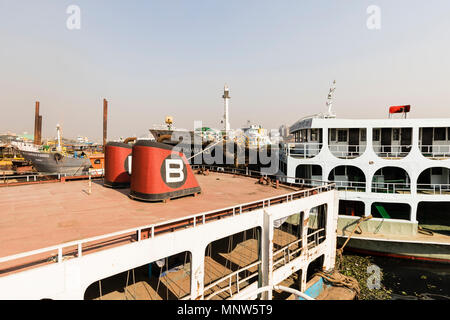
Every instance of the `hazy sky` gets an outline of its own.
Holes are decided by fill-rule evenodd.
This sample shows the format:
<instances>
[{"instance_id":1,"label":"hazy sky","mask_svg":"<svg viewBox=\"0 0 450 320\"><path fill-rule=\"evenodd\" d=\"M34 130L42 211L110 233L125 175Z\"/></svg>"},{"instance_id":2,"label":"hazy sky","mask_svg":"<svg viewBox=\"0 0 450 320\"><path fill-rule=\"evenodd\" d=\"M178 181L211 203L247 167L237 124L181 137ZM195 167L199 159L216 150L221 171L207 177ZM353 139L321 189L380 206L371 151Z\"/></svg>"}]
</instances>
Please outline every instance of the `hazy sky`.
<instances>
[{"instance_id":1,"label":"hazy sky","mask_svg":"<svg viewBox=\"0 0 450 320\"><path fill-rule=\"evenodd\" d=\"M62 125L64 137L76 137L79 133L95 140L102 137L102 98L109 100L108 139L135 135L142 136L152 125L162 123L166 115L173 115L176 127L193 128L193 120L202 120L206 126L218 127L223 113L222 93L224 82L230 86L230 120L232 129L240 127L250 120L271 129L283 124L290 125L303 116L324 111L327 93L333 80L337 81L334 108L339 118L386 118L389 105L412 104L411 117L450 117L450 1L378 0L289 1L237 0L218 1L206 0L175 1L49 0L0 0L0 131L34 132L34 101L40 100L44 136L53 136L58 122ZM78 5L81 10L81 30L69 30L66 26L68 5ZM381 10L381 30L368 30L366 23L370 15L366 11L369 5L377 5Z\"/></svg>"}]
</instances>

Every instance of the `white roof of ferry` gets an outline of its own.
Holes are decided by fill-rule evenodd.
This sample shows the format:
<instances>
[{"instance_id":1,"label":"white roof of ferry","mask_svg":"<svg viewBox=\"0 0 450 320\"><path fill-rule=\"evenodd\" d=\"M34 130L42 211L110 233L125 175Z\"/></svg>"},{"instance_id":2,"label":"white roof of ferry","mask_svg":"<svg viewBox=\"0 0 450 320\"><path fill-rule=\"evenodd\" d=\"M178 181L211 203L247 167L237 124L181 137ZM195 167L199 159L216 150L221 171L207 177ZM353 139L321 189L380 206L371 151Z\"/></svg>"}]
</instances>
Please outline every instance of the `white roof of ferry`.
<instances>
[{"instance_id":1,"label":"white roof of ferry","mask_svg":"<svg viewBox=\"0 0 450 320\"><path fill-rule=\"evenodd\" d=\"M375 127L379 128L386 127L450 127L450 118L436 118L432 119L420 118L395 118L373 119L349 119L308 117L301 119L295 123L290 128L290 134L300 129L313 128L352 128Z\"/></svg>"}]
</instances>

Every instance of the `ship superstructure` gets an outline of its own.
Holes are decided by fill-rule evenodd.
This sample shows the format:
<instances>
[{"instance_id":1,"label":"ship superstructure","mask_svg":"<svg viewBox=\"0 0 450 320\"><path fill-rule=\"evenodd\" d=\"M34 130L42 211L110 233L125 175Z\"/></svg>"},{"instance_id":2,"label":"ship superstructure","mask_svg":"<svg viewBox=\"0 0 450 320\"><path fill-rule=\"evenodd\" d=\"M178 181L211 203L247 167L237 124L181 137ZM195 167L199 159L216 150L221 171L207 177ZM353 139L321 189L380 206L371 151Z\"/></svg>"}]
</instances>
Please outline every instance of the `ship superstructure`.
<instances>
[{"instance_id":1,"label":"ship superstructure","mask_svg":"<svg viewBox=\"0 0 450 320\"><path fill-rule=\"evenodd\" d=\"M345 238L352 229L350 225L361 216L374 217L361 225L363 232L350 241L349 245L364 251L377 252L412 258L450 262L450 205L450 119L409 119L405 116L401 118L377 119L341 119L319 115L301 119L290 127L290 132L295 138L295 143L284 143L280 159L281 169L287 176L320 181L325 180L335 183L340 195L339 216L339 236ZM392 113L409 111L409 106L391 108ZM433 230L424 231L425 227Z\"/></svg>"}]
</instances>

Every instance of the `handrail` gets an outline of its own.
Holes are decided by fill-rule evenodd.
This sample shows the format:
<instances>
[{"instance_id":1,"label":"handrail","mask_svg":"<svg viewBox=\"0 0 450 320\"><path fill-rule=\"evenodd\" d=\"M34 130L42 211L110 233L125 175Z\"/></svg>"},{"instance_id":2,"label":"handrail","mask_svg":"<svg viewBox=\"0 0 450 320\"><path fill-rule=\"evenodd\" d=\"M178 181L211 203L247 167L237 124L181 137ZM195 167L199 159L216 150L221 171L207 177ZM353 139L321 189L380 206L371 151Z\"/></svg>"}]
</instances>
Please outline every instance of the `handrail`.
<instances>
[{"instance_id":1,"label":"handrail","mask_svg":"<svg viewBox=\"0 0 450 320\"><path fill-rule=\"evenodd\" d=\"M426 193L433 192L433 194L442 194L445 192L444 191L450 194L449 192L450 190L450 184L417 184L417 192L420 193Z\"/></svg>"},{"instance_id":2,"label":"handrail","mask_svg":"<svg viewBox=\"0 0 450 320\"><path fill-rule=\"evenodd\" d=\"M337 190L343 190L348 191L349 188L356 188L356 192L358 192L358 189L362 189L361 192L365 192L366 186L366 182L352 181L334 181Z\"/></svg>"},{"instance_id":3,"label":"handrail","mask_svg":"<svg viewBox=\"0 0 450 320\"><path fill-rule=\"evenodd\" d=\"M448 144L446 145L419 145L419 148L424 156L427 157L435 157L439 156L448 157L450 156L450 145Z\"/></svg>"},{"instance_id":4,"label":"handrail","mask_svg":"<svg viewBox=\"0 0 450 320\"><path fill-rule=\"evenodd\" d=\"M384 190L388 192L386 193L396 193L396 191L411 191L411 187L410 183L397 183L377 182L372 182L372 192L379 193L381 192L378 190Z\"/></svg>"},{"instance_id":5,"label":"handrail","mask_svg":"<svg viewBox=\"0 0 450 320\"><path fill-rule=\"evenodd\" d=\"M366 149L366 145L351 145L347 144L343 145L335 144L330 144L329 147L330 152L335 156L339 158L352 158L357 157L364 153ZM356 150L351 150L353 148Z\"/></svg>"},{"instance_id":6,"label":"handrail","mask_svg":"<svg viewBox=\"0 0 450 320\"><path fill-rule=\"evenodd\" d=\"M320 244L319 241L320 240L325 238L325 235L321 236L320 237L320 233L325 231L325 228L321 228L307 235L307 245L309 249L310 244L315 244L315 246L319 245ZM313 238L312 242L308 240L311 238Z\"/></svg>"},{"instance_id":7,"label":"handrail","mask_svg":"<svg viewBox=\"0 0 450 320\"><path fill-rule=\"evenodd\" d=\"M261 171L250 170L246 170L237 168L232 168L216 166L195 165L191 165L193 170L202 168L207 169L213 169L219 172L226 173L236 174L240 174L256 178L260 178L261 176L266 177L270 177L278 179L281 182L285 182L289 179L294 180L293 184L298 184L304 186L317 186L317 182L321 185L329 185L335 183L326 180L310 179L299 178L278 174L262 174Z\"/></svg>"},{"instance_id":8,"label":"handrail","mask_svg":"<svg viewBox=\"0 0 450 320\"><path fill-rule=\"evenodd\" d=\"M404 157L409 154L412 148L412 145L374 145L373 147L374 151L378 156L383 157Z\"/></svg>"},{"instance_id":9,"label":"handrail","mask_svg":"<svg viewBox=\"0 0 450 320\"><path fill-rule=\"evenodd\" d=\"M331 149L335 149L337 151L341 151L338 149L341 149L343 151L347 151L346 149L350 148L348 147L353 147L357 149L364 149L368 146L364 144L360 145L346 144L330 144L328 145L330 149L332 151Z\"/></svg>"},{"instance_id":10,"label":"handrail","mask_svg":"<svg viewBox=\"0 0 450 320\"><path fill-rule=\"evenodd\" d=\"M62 262L62 249L70 247L77 246L77 258L82 257L83 249L83 244L115 237L124 236L128 236L133 233L138 234L137 241L142 241L141 236L143 232L149 232L151 238L155 238L155 231L159 234L182 227L195 227L200 224L204 224L216 220L221 216L226 216L240 214L280 203L292 201L300 198L309 196L312 194L334 190L335 184L327 184L303 190L296 191L280 196L275 196L256 201L241 204L234 206L218 209L170 220L160 223L146 225L97 236L68 242L39 249L29 251L4 257L0 257L0 263L2 263L56 250L58 250L58 263ZM118 239L109 239L110 241Z\"/></svg>"},{"instance_id":11,"label":"handrail","mask_svg":"<svg viewBox=\"0 0 450 320\"><path fill-rule=\"evenodd\" d=\"M239 297L240 300L244 300L267 291L276 290L284 291L295 295L301 297L306 300L317 300L313 298L300 291L287 287L279 285L268 285L270 286L266 286L258 288Z\"/></svg>"},{"instance_id":12,"label":"handrail","mask_svg":"<svg viewBox=\"0 0 450 320\"><path fill-rule=\"evenodd\" d=\"M285 250L289 247L302 241L302 238L300 238L286 245L278 250L273 252L273 254L274 256L280 253Z\"/></svg>"},{"instance_id":13,"label":"handrail","mask_svg":"<svg viewBox=\"0 0 450 320\"><path fill-rule=\"evenodd\" d=\"M322 148L323 144L324 143L316 142L306 142L302 143L288 143L283 145L283 153L287 156L293 156L297 157L310 158L314 157L319 154Z\"/></svg>"},{"instance_id":14,"label":"handrail","mask_svg":"<svg viewBox=\"0 0 450 320\"><path fill-rule=\"evenodd\" d=\"M230 280L228 286L221 289L222 290L215 291L206 298L206 300L208 300L217 295L227 290L230 290L233 284L237 285L237 292L239 292L239 284L248 280L253 277L258 275L258 271L245 278L241 279L240 280L238 274L251 268L255 266L257 266L261 264L261 260L259 260L251 264L229 274L213 282L204 288L203 292L207 292L206 291L211 289L220 283L221 283L227 280ZM234 276L238 277L237 278L235 283L231 283L231 278Z\"/></svg>"},{"instance_id":15,"label":"handrail","mask_svg":"<svg viewBox=\"0 0 450 320\"><path fill-rule=\"evenodd\" d=\"M63 173L39 172L27 174L16 175L12 175L0 174L0 182L8 184L10 179L21 179L26 180L26 182L30 182L30 180L37 182L38 178L46 178L53 177L59 180L63 177L65 178L80 177L91 175L93 177L102 177L104 173L98 173L98 171L104 169L93 169L93 171L85 174L81 174L76 176L69 175L68 173ZM40 181L44 181L46 180L38 180ZM25 181L17 181L19 182L23 182Z\"/></svg>"},{"instance_id":16,"label":"handrail","mask_svg":"<svg viewBox=\"0 0 450 320\"><path fill-rule=\"evenodd\" d=\"M318 229L311 233L307 235L307 238L309 238L325 230L325 228L322 228Z\"/></svg>"},{"instance_id":17,"label":"handrail","mask_svg":"<svg viewBox=\"0 0 450 320\"><path fill-rule=\"evenodd\" d=\"M288 264L294 256L295 255L303 250L303 244L299 245L299 247L293 251L291 253L290 251L290 247L298 243L302 242L303 238L300 238L288 244L280 249L276 251L272 254L274 260L273 265L274 266L284 261L284 265ZM284 252L283 257L275 261L275 256L283 252ZM286 251L287 253L287 262L286 261Z\"/></svg>"}]
</instances>

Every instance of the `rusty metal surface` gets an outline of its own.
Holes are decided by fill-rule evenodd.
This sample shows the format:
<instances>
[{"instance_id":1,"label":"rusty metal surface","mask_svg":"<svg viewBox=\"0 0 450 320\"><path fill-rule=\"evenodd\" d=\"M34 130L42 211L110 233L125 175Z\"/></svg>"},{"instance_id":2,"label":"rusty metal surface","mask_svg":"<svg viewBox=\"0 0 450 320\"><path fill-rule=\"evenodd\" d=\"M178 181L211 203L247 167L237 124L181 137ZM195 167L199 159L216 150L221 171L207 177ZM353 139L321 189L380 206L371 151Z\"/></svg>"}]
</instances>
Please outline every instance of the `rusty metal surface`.
<instances>
[{"instance_id":1,"label":"rusty metal surface","mask_svg":"<svg viewBox=\"0 0 450 320\"><path fill-rule=\"evenodd\" d=\"M103 99L103 150L105 150L105 148L107 141L107 115L108 103L106 99Z\"/></svg>"},{"instance_id":2,"label":"rusty metal surface","mask_svg":"<svg viewBox=\"0 0 450 320\"><path fill-rule=\"evenodd\" d=\"M38 139L39 121L39 113L40 105L39 101L36 101L35 104L35 117L34 134L34 144L38 144Z\"/></svg>"},{"instance_id":3,"label":"rusty metal surface","mask_svg":"<svg viewBox=\"0 0 450 320\"><path fill-rule=\"evenodd\" d=\"M42 143L42 117L43 116L39 115L38 120L37 138L37 143L35 144L41 145Z\"/></svg>"},{"instance_id":4,"label":"rusty metal surface","mask_svg":"<svg viewBox=\"0 0 450 320\"><path fill-rule=\"evenodd\" d=\"M28 185L15 188L0 188L0 224L2 228L0 235L0 257L62 243L95 236L154 223L159 223L199 213L279 195L290 193L290 189L278 188L278 189L256 184L254 179L245 177L216 173L211 173L207 176L200 175L196 176L203 190L202 194L196 197L187 197L174 200L167 203L146 203L132 200L128 198L129 189L117 190L103 187L102 182L97 181L92 184L92 194L88 195L88 181L74 181L66 183L51 183L35 185Z\"/></svg>"}]
</instances>

